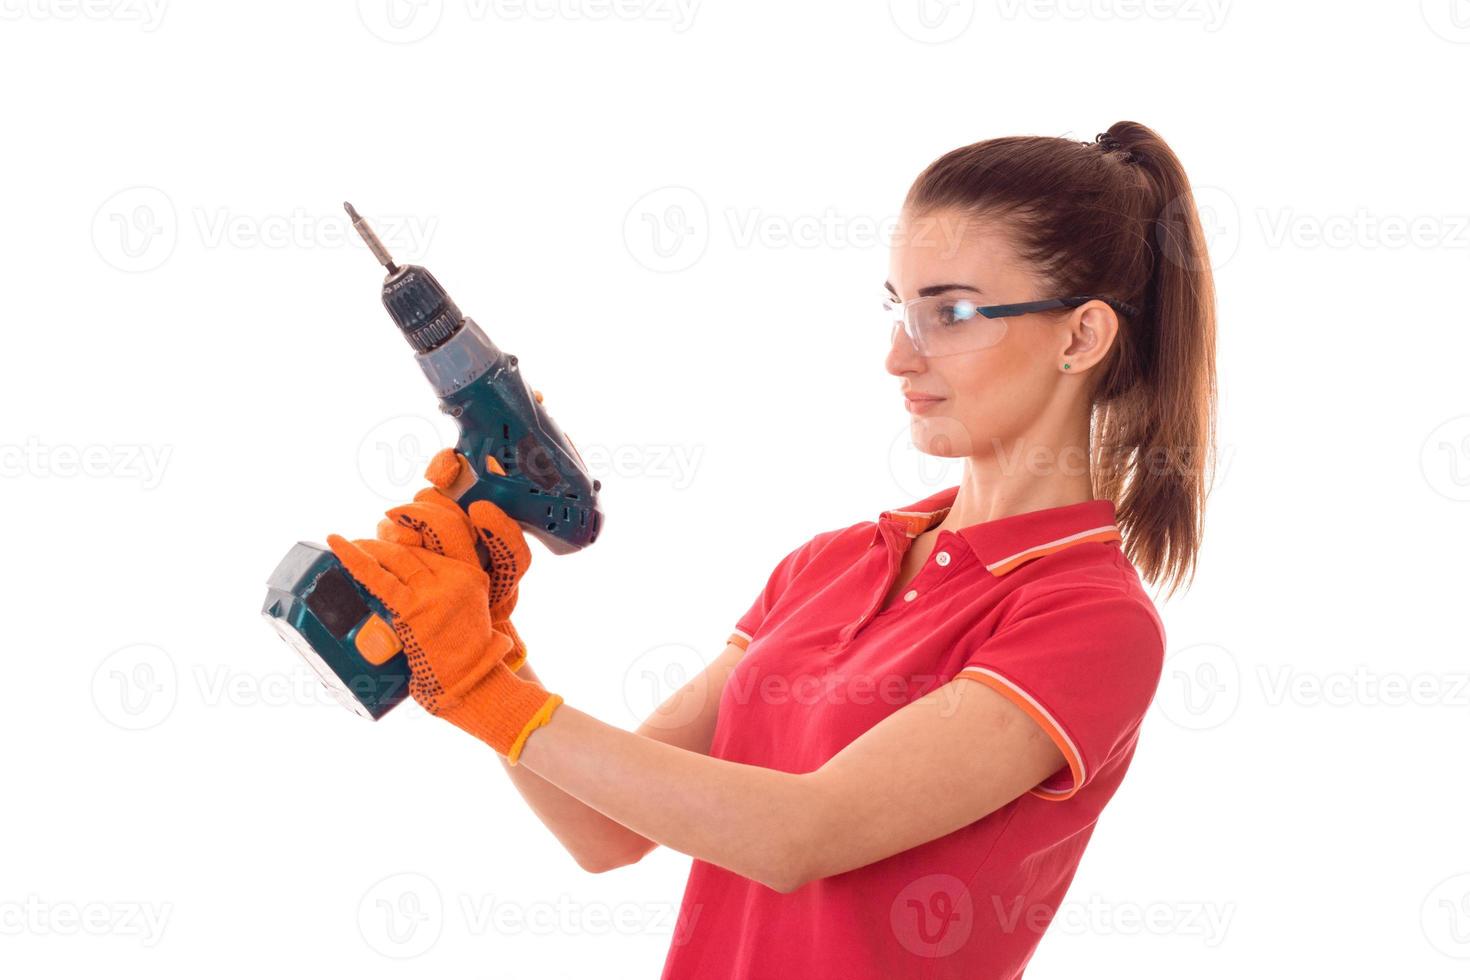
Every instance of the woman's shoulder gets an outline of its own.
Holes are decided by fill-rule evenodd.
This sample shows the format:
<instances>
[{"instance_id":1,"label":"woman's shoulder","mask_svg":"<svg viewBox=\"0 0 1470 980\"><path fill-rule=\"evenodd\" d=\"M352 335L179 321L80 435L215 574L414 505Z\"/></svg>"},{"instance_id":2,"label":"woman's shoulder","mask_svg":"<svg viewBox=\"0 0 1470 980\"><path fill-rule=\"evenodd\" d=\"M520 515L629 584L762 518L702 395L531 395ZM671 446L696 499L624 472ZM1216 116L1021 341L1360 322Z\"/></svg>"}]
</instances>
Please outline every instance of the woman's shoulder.
<instances>
[{"instance_id":1,"label":"woman's shoulder","mask_svg":"<svg viewBox=\"0 0 1470 980\"><path fill-rule=\"evenodd\" d=\"M1106 618L1146 619L1154 626L1162 645L1166 639L1163 619L1138 572L1118 542L1097 542L1077 546L1038 560L1016 573L1018 577L1006 599L1012 615L1023 615L1043 608L1053 610L1075 607L1079 613Z\"/></svg>"}]
</instances>

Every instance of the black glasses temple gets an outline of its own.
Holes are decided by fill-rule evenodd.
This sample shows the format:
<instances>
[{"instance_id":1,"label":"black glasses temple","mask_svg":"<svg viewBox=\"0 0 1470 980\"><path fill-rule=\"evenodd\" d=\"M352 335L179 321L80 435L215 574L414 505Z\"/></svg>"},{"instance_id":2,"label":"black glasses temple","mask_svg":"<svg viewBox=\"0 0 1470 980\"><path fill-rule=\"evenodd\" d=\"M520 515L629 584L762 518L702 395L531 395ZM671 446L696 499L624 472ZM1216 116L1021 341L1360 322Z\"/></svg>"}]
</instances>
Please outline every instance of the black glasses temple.
<instances>
[{"instance_id":1,"label":"black glasses temple","mask_svg":"<svg viewBox=\"0 0 1470 980\"><path fill-rule=\"evenodd\" d=\"M1140 315L1139 309L1131 304L1096 295L1084 295L1050 300L982 307L979 312L988 318L995 318L1013 316L1062 308L1075 308L1090 300L1099 300L1106 303L1120 313L1135 318Z\"/></svg>"}]
</instances>

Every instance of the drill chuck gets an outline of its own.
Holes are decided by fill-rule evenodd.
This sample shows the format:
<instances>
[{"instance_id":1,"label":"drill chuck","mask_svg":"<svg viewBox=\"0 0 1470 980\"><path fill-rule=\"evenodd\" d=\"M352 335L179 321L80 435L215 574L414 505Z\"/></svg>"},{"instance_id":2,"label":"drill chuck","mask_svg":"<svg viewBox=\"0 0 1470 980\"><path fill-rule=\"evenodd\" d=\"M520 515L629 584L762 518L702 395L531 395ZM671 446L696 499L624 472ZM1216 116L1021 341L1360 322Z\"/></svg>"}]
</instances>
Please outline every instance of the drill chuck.
<instances>
[{"instance_id":1,"label":"drill chuck","mask_svg":"<svg viewBox=\"0 0 1470 980\"><path fill-rule=\"evenodd\" d=\"M463 326L464 318L458 307L431 273L423 267L414 265L398 266L376 234L350 203L343 203L354 227L375 257L386 269L388 274L382 286L382 301L389 314L416 352L421 354L438 348Z\"/></svg>"},{"instance_id":2,"label":"drill chuck","mask_svg":"<svg viewBox=\"0 0 1470 980\"><path fill-rule=\"evenodd\" d=\"M408 265L389 275L382 287L382 302L392 318L417 353L424 353L435 349L455 334L464 325L464 315L431 273L420 266Z\"/></svg>"}]
</instances>

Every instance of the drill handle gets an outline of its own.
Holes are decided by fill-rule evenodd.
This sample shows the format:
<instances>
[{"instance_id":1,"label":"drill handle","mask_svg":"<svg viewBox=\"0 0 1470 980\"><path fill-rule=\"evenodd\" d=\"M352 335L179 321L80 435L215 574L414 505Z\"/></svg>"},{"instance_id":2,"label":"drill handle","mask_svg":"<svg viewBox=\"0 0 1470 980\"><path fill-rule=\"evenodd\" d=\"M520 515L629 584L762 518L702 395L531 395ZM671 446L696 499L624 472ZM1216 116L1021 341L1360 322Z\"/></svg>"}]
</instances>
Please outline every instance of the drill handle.
<instances>
[{"instance_id":1,"label":"drill handle","mask_svg":"<svg viewBox=\"0 0 1470 980\"><path fill-rule=\"evenodd\" d=\"M474 478L464 477L450 494L465 508L477 500L488 500L517 521L526 533L540 540L554 555L575 552L594 542L602 530L603 515L598 499L601 481L591 478L578 451L544 407L541 397L529 388L519 370L518 358L491 347L487 368L472 381L442 398L440 408L456 420L461 433L456 448L469 462Z\"/></svg>"}]
</instances>

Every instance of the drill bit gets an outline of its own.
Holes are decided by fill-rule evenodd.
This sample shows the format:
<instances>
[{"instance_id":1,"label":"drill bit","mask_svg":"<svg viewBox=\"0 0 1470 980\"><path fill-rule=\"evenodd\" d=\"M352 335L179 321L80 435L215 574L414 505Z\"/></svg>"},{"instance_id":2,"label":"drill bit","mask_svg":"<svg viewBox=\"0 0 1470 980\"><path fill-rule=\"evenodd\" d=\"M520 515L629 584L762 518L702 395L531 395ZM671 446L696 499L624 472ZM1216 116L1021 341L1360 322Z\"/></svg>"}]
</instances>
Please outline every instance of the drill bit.
<instances>
[{"instance_id":1,"label":"drill bit","mask_svg":"<svg viewBox=\"0 0 1470 980\"><path fill-rule=\"evenodd\" d=\"M390 276L398 273L398 268L386 248L366 222L349 202L344 202L344 207L352 221L353 226L376 258L386 269Z\"/></svg>"}]
</instances>

